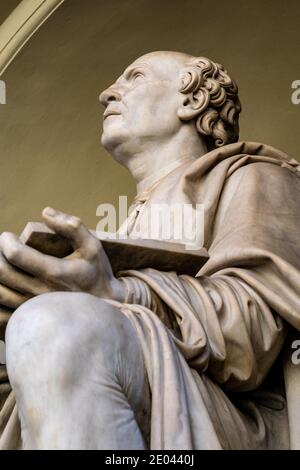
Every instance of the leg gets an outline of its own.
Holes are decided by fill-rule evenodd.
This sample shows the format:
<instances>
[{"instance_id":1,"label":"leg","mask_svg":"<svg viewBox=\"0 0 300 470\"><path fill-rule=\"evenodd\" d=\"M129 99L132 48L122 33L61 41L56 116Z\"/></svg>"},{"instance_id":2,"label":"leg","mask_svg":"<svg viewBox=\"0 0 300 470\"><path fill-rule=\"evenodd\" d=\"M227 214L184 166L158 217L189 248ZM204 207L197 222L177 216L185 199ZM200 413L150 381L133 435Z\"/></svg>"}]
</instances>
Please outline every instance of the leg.
<instances>
[{"instance_id":1,"label":"leg","mask_svg":"<svg viewBox=\"0 0 300 470\"><path fill-rule=\"evenodd\" d=\"M8 324L6 336L8 373L16 396L22 428L22 436L25 448L46 449L139 449L146 447L138 423L141 416L148 413L150 400L142 354L135 330L131 323L119 310L103 300L87 294L75 293L52 293L39 296L27 302L16 311Z\"/></svg>"}]
</instances>

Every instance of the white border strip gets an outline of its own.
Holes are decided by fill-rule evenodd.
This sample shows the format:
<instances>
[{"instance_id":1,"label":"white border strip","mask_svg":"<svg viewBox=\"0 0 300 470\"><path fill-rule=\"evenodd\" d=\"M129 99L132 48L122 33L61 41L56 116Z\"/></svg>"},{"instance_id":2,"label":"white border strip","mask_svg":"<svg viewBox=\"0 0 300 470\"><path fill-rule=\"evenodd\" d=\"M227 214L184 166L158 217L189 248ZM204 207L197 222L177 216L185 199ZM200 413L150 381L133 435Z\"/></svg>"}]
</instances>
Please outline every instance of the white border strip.
<instances>
[{"instance_id":1,"label":"white border strip","mask_svg":"<svg viewBox=\"0 0 300 470\"><path fill-rule=\"evenodd\" d=\"M0 27L0 77L26 43L52 14L65 0L23 0L8 17Z\"/></svg>"}]
</instances>

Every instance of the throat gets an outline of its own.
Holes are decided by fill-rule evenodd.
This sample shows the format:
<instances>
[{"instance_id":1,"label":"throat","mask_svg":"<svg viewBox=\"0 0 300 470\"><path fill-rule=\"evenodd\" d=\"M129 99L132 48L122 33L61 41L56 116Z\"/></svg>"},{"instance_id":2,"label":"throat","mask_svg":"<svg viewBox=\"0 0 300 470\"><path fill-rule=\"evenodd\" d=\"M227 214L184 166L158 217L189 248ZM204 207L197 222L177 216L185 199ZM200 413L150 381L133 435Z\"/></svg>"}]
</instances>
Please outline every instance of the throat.
<instances>
[{"instance_id":1,"label":"throat","mask_svg":"<svg viewBox=\"0 0 300 470\"><path fill-rule=\"evenodd\" d=\"M183 156L157 170L148 176L147 176L137 184L137 194L139 194L151 191L162 179L179 167L189 162L192 163L197 157L187 156Z\"/></svg>"}]
</instances>

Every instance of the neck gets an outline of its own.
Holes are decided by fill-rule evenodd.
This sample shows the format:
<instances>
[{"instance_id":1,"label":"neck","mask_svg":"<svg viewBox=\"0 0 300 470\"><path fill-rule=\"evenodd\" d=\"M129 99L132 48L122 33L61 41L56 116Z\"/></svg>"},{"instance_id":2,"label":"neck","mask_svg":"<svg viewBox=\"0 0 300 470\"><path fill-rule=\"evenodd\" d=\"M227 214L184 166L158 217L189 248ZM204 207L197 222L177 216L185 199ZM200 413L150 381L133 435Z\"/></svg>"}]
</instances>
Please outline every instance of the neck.
<instances>
[{"instance_id":1,"label":"neck","mask_svg":"<svg viewBox=\"0 0 300 470\"><path fill-rule=\"evenodd\" d=\"M147 145L143 145L140 151L131 154L122 162L128 169L136 182L138 194L147 190L162 178L182 164L196 159L207 153L207 148L205 142L197 132L193 124L192 126L187 125L182 127L175 136L164 141L147 141Z\"/></svg>"}]
</instances>

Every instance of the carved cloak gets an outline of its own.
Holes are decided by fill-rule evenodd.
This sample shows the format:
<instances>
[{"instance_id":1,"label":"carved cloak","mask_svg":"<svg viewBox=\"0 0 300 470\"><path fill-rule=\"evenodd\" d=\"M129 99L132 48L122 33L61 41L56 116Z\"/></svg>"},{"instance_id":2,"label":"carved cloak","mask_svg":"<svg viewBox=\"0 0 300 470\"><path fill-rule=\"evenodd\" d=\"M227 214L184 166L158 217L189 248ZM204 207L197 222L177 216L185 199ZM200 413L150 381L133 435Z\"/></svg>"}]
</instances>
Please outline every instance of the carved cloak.
<instances>
[{"instance_id":1,"label":"carved cloak","mask_svg":"<svg viewBox=\"0 0 300 470\"><path fill-rule=\"evenodd\" d=\"M300 379L298 370L291 362L291 354L286 356L283 368L285 370L287 409L284 390L279 386L282 367L274 367L281 359L284 344L289 348L288 332L300 330L300 223L299 212L300 190L300 168L298 162L272 147L255 143L239 142L211 151L191 164L185 163L163 178L144 201L145 206L158 202L204 204L204 244L211 258L199 271L196 278L148 269L123 273L133 292L133 303L122 304L112 301L133 322L141 343L152 396L150 445L152 449L300 448L298 425L300 417L300 407L297 401L300 394ZM16 447L17 425L11 399L7 398L0 412L0 448ZM139 211L135 222L143 226L143 211ZM3 378L0 387L8 386Z\"/></svg>"},{"instance_id":2,"label":"carved cloak","mask_svg":"<svg viewBox=\"0 0 300 470\"><path fill-rule=\"evenodd\" d=\"M166 308L160 305L154 308L152 300L146 307L131 306L122 307L139 332L152 394L151 448L191 448L195 449L230 448L300 448L299 435L299 413L300 373L292 361L291 339L287 339L289 330L297 331L300 327L300 224L299 212L300 192L300 167L297 161L272 147L256 143L239 142L211 151L191 164L180 167L162 179L146 200L145 205L161 202L204 204L205 215L204 232L204 244L211 258L200 270L195 278L149 269L127 272L136 299L141 298L146 285L176 319L180 332L177 336L159 324L157 316L165 317ZM284 343L288 349L284 364L287 406L284 401L285 392L280 387L281 367L276 367L281 360ZM135 221L143 228L143 210Z\"/></svg>"}]
</instances>

